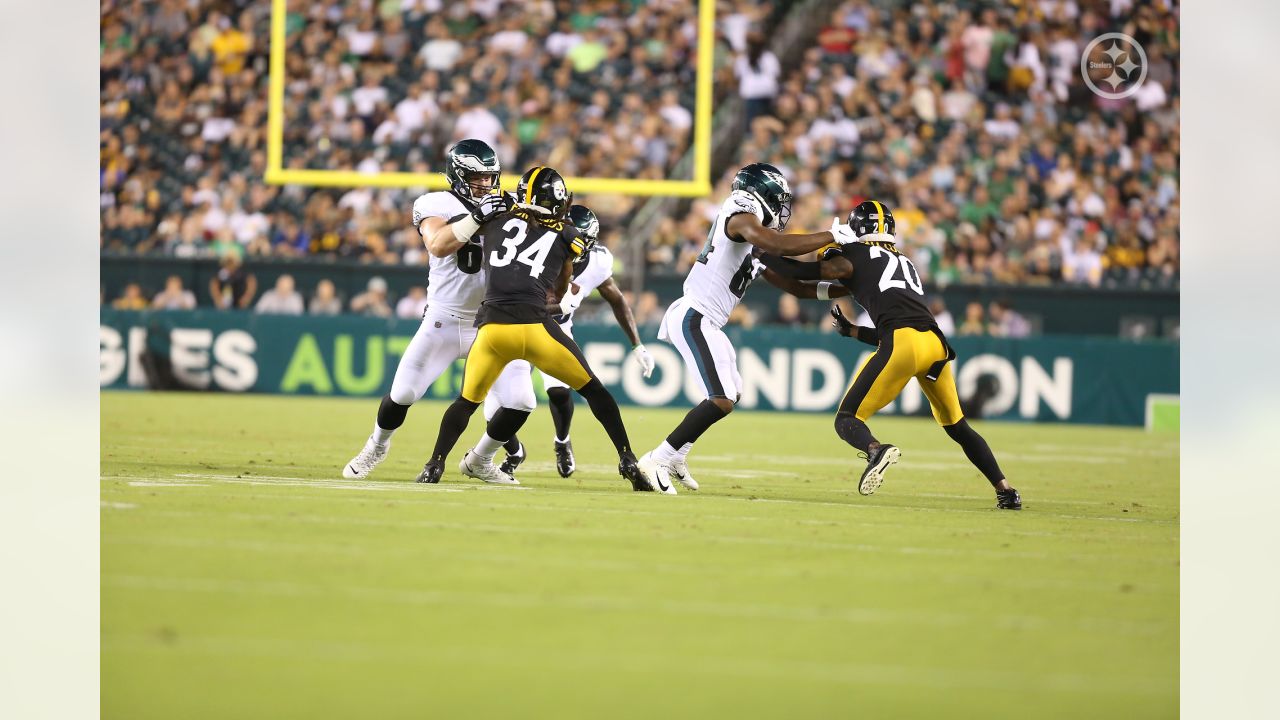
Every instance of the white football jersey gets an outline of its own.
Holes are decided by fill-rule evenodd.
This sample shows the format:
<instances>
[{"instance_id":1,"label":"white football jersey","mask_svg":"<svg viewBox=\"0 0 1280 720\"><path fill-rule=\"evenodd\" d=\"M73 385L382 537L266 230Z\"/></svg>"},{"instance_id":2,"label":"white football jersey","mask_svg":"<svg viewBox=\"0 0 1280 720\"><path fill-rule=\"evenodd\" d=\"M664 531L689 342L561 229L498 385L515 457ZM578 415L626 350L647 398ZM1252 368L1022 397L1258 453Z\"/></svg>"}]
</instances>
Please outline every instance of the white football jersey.
<instances>
[{"instance_id":1,"label":"white football jersey","mask_svg":"<svg viewBox=\"0 0 1280 720\"><path fill-rule=\"evenodd\" d=\"M725 326L732 310L741 300L747 288L755 278L757 270L751 256L752 244L730 239L725 232L725 225L732 216L743 213L752 214L763 222L763 209L755 198L743 192L734 192L724 203L710 230L706 243L685 281L683 288L684 296L690 305L716 326Z\"/></svg>"},{"instance_id":2,"label":"white football jersey","mask_svg":"<svg viewBox=\"0 0 1280 720\"><path fill-rule=\"evenodd\" d=\"M442 258L429 254L429 270L427 303L429 308L444 309L467 318L474 318L485 292L485 274L482 267L471 273L465 272L459 266L457 252ZM447 221L470 212L452 192L443 191L427 193L417 198L413 205L413 223L416 229L423 220L429 217L440 217Z\"/></svg>"},{"instance_id":3,"label":"white football jersey","mask_svg":"<svg viewBox=\"0 0 1280 720\"><path fill-rule=\"evenodd\" d=\"M587 258L582 265L575 265L574 272L571 282L583 290L587 296L594 291L612 276L614 261L614 257L609 249L596 243L589 252ZM564 326L570 326L574 312L567 315L559 315L554 318L556 322Z\"/></svg>"}]
</instances>

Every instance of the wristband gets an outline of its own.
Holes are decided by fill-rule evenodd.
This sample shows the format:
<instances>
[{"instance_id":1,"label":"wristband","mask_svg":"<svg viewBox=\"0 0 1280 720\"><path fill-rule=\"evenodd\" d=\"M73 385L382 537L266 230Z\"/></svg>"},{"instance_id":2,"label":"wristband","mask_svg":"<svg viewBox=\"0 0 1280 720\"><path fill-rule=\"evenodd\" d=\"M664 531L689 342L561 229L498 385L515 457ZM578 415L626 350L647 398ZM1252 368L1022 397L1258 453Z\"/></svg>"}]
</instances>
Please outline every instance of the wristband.
<instances>
[{"instance_id":1,"label":"wristband","mask_svg":"<svg viewBox=\"0 0 1280 720\"><path fill-rule=\"evenodd\" d=\"M824 281L818 283L816 287L816 298L822 300L830 300L829 291L833 283Z\"/></svg>"},{"instance_id":2,"label":"wristband","mask_svg":"<svg viewBox=\"0 0 1280 720\"><path fill-rule=\"evenodd\" d=\"M460 241L467 242L479 228L479 224L471 215L467 215L452 223L455 237Z\"/></svg>"}]
</instances>

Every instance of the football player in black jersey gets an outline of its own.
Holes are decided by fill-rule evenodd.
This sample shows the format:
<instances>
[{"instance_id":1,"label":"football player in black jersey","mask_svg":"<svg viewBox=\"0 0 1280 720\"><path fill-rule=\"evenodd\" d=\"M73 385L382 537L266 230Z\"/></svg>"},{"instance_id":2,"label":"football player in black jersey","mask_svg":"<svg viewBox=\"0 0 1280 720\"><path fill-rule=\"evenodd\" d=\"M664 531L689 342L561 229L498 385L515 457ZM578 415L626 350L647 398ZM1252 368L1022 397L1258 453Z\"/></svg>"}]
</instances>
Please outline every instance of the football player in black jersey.
<instances>
[{"instance_id":1,"label":"football player in black jersey","mask_svg":"<svg viewBox=\"0 0 1280 720\"><path fill-rule=\"evenodd\" d=\"M479 230L487 276L485 296L475 320L479 329L466 363L461 394L444 414L434 451L416 481L428 483L440 482L446 458L505 366L513 360L525 360L573 388L586 399L593 414L601 422L619 454L619 472L638 491L653 491L650 479L639 469L615 400L595 376L575 342L565 334L551 316L568 310L560 305L568 288L574 261L587 247L574 225L565 219L573 199L558 171L540 165L525 172L517 187L514 207L488 218ZM488 447L495 447L511 438L530 413L503 407L487 425ZM492 458L474 457L474 450L461 460L463 464L492 462Z\"/></svg>"},{"instance_id":2,"label":"football player in black jersey","mask_svg":"<svg viewBox=\"0 0 1280 720\"><path fill-rule=\"evenodd\" d=\"M956 356L923 300L924 288L914 265L896 246L894 218L889 208L877 200L867 200L851 212L848 224L858 241L824 248L818 262L804 262L760 253L767 281L797 297L823 299L852 295L871 317L875 328L858 327L846 319L836 306L832 311L836 328L846 337L852 337L877 346L877 351L860 369L840 405L834 425L840 438L864 453L868 461L857 490L867 496L880 487L886 469L902 456L898 447L876 441L865 421L895 398L913 376L917 379L931 406L935 419L995 488L998 509L1022 509L1019 492L1009 485L985 439L969 426L962 413L950 363Z\"/></svg>"}]
</instances>

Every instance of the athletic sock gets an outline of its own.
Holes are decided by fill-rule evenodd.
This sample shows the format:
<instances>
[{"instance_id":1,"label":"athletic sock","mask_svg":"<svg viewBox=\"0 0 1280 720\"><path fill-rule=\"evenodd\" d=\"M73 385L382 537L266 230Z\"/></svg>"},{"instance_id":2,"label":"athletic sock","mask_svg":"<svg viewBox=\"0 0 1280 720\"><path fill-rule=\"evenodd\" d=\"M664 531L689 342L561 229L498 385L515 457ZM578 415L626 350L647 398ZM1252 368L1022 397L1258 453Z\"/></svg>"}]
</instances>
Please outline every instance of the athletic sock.
<instances>
[{"instance_id":1,"label":"athletic sock","mask_svg":"<svg viewBox=\"0 0 1280 720\"><path fill-rule=\"evenodd\" d=\"M979 469L992 485L996 485L1005 478L988 444L983 437L970 427L966 419L962 419L957 423L943 428L950 437L961 446L970 462Z\"/></svg>"},{"instance_id":2,"label":"athletic sock","mask_svg":"<svg viewBox=\"0 0 1280 720\"><path fill-rule=\"evenodd\" d=\"M574 410L574 404L571 392L568 388L555 387L547 390L548 405L553 421L557 438L563 437L567 439L570 433L570 428Z\"/></svg>"},{"instance_id":3,"label":"athletic sock","mask_svg":"<svg viewBox=\"0 0 1280 720\"><path fill-rule=\"evenodd\" d=\"M652 452L652 457L655 462L662 465L668 464L677 458L682 457L679 452L673 448L666 439Z\"/></svg>"},{"instance_id":4,"label":"athletic sock","mask_svg":"<svg viewBox=\"0 0 1280 720\"><path fill-rule=\"evenodd\" d=\"M381 399L372 436L376 444L385 445L391 438L393 434L403 423L410 405L402 405L393 401L388 394Z\"/></svg>"},{"instance_id":5,"label":"athletic sock","mask_svg":"<svg viewBox=\"0 0 1280 720\"><path fill-rule=\"evenodd\" d=\"M877 442L865 423L852 414L843 412L838 412L836 417L835 428L837 435L848 444L859 450L869 453L868 449L871 443Z\"/></svg>"},{"instance_id":6,"label":"athletic sock","mask_svg":"<svg viewBox=\"0 0 1280 720\"><path fill-rule=\"evenodd\" d=\"M689 442L684 445L677 451L681 459L686 459L693 446L693 442Z\"/></svg>"},{"instance_id":7,"label":"athletic sock","mask_svg":"<svg viewBox=\"0 0 1280 720\"><path fill-rule=\"evenodd\" d=\"M502 445L509 455L516 455L520 453L522 446L522 444L518 438L514 435Z\"/></svg>"},{"instance_id":8,"label":"athletic sock","mask_svg":"<svg viewBox=\"0 0 1280 720\"><path fill-rule=\"evenodd\" d=\"M476 453L491 459L496 452L498 448L515 439L516 434L523 425L531 413L527 411L501 407L488 422L485 436L476 447ZM490 450L484 440L489 440L495 443ZM487 452L481 452L481 444L485 444Z\"/></svg>"},{"instance_id":9,"label":"athletic sock","mask_svg":"<svg viewBox=\"0 0 1280 720\"><path fill-rule=\"evenodd\" d=\"M503 446L503 442L493 438L486 432L482 436L473 449L474 454L486 460L492 460L498 449Z\"/></svg>"},{"instance_id":10,"label":"athletic sock","mask_svg":"<svg viewBox=\"0 0 1280 720\"><path fill-rule=\"evenodd\" d=\"M555 442L559 444L566 444L570 442L570 438L566 435L563 439L557 435L555 438Z\"/></svg>"},{"instance_id":11,"label":"athletic sock","mask_svg":"<svg viewBox=\"0 0 1280 720\"><path fill-rule=\"evenodd\" d=\"M634 459L634 454L616 402L598 379L593 378L577 392L587 401L592 413L604 428L620 457Z\"/></svg>"},{"instance_id":12,"label":"athletic sock","mask_svg":"<svg viewBox=\"0 0 1280 720\"><path fill-rule=\"evenodd\" d=\"M689 411L681 422L671 433L667 438L666 442L674 452L674 448L682 448L687 444L692 444L708 429L715 423L727 415L716 403L708 399L703 401Z\"/></svg>"},{"instance_id":13,"label":"athletic sock","mask_svg":"<svg viewBox=\"0 0 1280 720\"><path fill-rule=\"evenodd\" d=\"M443 461L451 451L466 428L471 417L480 404L471 402L459 396L446 410L441 419L441 423L435 447L431 458Z\"/></svg>"}]
</instances>

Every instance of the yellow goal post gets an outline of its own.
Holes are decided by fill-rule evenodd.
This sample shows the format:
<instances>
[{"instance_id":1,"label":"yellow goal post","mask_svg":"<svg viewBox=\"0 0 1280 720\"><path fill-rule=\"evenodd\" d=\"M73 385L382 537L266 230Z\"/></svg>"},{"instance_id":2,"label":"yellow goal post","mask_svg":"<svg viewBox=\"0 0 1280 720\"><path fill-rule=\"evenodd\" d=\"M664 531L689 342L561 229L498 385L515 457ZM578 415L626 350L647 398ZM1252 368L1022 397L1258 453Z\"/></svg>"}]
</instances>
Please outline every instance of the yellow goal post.
<instances>
[{"instance_id":1,"label":"yellow goal post","mask_svg":"<svg viewBox=\"0 0 1280 720\"><path fill-rule=\"evenodd\" d=\"M370 173L317 169L286 169L283 161L286 22L286 0L272 0L269 67L267 164L264 179L268 184L288 184L322 187L422 187L433 190L447 190L449 185L441 173ZM712 82L714 51L715 0L690 0L698 2L698 37L693 149L694 163L693 180L644 180L621 178L569 177L565 180L575 194L616 194L642 196L702 197L711 193ZM503 174L501 181L504 188L514 189L520 175Z\"/></svg>"}]
</instances>

